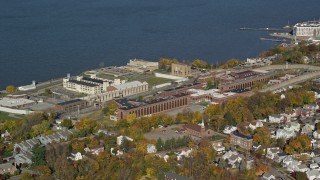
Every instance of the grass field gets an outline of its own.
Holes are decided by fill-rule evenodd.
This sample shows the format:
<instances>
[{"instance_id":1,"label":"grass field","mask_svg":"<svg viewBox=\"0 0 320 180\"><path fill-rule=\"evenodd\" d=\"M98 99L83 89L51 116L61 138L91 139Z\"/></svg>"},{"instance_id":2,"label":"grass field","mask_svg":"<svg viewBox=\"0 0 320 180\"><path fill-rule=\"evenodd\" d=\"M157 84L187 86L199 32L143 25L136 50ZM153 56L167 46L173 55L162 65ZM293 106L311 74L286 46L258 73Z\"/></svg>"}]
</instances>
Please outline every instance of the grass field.
<instances>
[{"instance_id":1,"label":"grass field","mask_svg":"<svg viewBox=\"0 0 320 180\"><path fill-rule=\"evenodd\" d=\"M156 77L152 77L147 79L146 80L146 81L149 85L150 87L161 84L171 82L174 80L164 78Z\"/></svg>"},{"instance_id":2,"label":"grass field","mask_svg":"<svg viewBox=\"0 0 320 180\"><path fill-rule=\"evenodd\" d=\"M5 120L16 119L18 119L10 116L9 117L9 113L3 112L0 111L0 120Z\"/></svg>"}]
</instances>

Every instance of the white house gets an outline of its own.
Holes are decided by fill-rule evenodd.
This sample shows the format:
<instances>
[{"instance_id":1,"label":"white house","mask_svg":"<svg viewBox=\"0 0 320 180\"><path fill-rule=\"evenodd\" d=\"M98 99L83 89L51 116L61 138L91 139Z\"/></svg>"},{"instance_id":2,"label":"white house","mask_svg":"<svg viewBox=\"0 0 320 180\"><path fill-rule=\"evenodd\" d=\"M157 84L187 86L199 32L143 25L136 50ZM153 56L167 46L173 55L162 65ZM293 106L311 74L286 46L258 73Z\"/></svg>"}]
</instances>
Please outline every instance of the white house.
<instances>
[{"instance_id":1,"label":"white house","mask_svg":"<svg viewBox=\"0 0 320 180\"><path fill-rule=\"evenodd\" d=\"M307 124L302 128L301 133L304 134L311 134L315 128L315 125L313 124Z\"/></svg>"},{"instance_id":2,"label":"white house","mask_svg":"<svg viewBox=\"0 0 320 180\"><path fill-rule=\"evenodd\" d=\"M311 163L309 167L311 168L309 169L319 169L319 165L317 163L313 163L312 164Z\"/></svg>"},{"instance_id":3,"label":"white house","mask_svg":"<svg viewBox=\"0 0 320 180\"><path fill-rule=\"evenodd\" d=\"M318 170L309 170L311 171L307 171L306 174L309 180L312 180L320 178L320 171Z\"/></svg>"},{"instance_id":4,"label":"white house","mask_svg":"<svg viewBox=\"0 0 320 180\"><path fill-rule=\"evenodd\" d=\"M275 115L269 115L269 122L272 123L280 123L284 121L284 117L283 116L278 114L273 114Z\"/></svg>"},{"instance_id":5,"label":"white house","mask_svg":"<svg viewBox=\"0 0 320 180\"><path fill-rule=\"evenodd\" d=\"M300 164L302 165L298 165L295 170L295 171L300 172L306 172L310 170L305 164Z\"/></svg>"},{"instance_id":6,"label":"white house","mask_svg":"<svg viewBox=\"0 0 320 180\"><path fill-rule=\"evenodd\" d=\"M257 129L255 128L263 127L263 122L259 121L255 120L257 121L253 121L249 124L249 128L253 130Z\"/></svg>"},{"instance_id":7,"label":"white house","mask_svg":"<svg viewBox=\"0 0 320 180\"><path fill-rule=\"evenodd\" d=\"M294 131L292 130L278 129L276 132L276 139L282 138L282 137L286 139L288 139L295 136L296 135Z\"/></svg>"},{"instance_id":8,"label":"white house","mask_svg":"<svg viewBox=\"0 0 320 180\"><path fill-rule=\"evenodd\" d=\"M233 132L237 130L237 127L233 126L226 126L224 130L223 129L223 133L227 134L231 134Z\"/></svg>"},{"instance_id":9,"label":"white house","mask_svg":"<svg viewBox=\"0 0 320 180\"><path fill-rule=\"evenodd\" d=\"M236 168L237 166L241 161L242 160L244 159L243 155L241 155L237 152L235 151L231 151L231 150L227 152L222 156L222 159L226 160L226 159L228 160L228 164L231 165L232 168Z\"/></svg>"},{"instance_id":10,"label":"white house","mask_svg":"<svg viewBox=\"0 0 320 180\"><path fill-rule=\"evenodd\" d=\"M285 130L289 131L293 131L297 132L300 131L300 124L296 122L288 122L284 128Z\"/></svg>"},{"instance_id":11,"label":"white house","mask_svg":"<svg viewBox=\"0 0 320 180\"><path fill-rule=\"evenodd\" d=\"M74 161L82 160L83 159L83 155L79 152L73 151L72 153L71 151L71 156L69 157L68 158Z\"/></svg>"},{"instance_id":12,"label":"white house","mask_svg":"<svg viewBox=\"0 0 320 180\"><path fill-rule=\"evenodd\" d=\"M219 154L223 153L225 150L225 148L222 144L222 142L216 142L218 143L213 143L213 145L212 145L215 151Z\"/></svg>"},{"instance_id":13,"label":"white house","mask_svg":"<svg viewBox=\"0 0 320 180\"><path fill-rule=\"evenodd\" d=\"M119 145L119 147L122 143L124 138L128 139L127 140L132 142L133 140L133 139L127 136L118 136L117 139L117 145Z\"/></svg>"},{"instance_id":14,"label":"white house","mask_svg":"<svg viewBox=\"0 0 320 180\"><path fill-rule=\"evenodd\" d=\"M271 147L273 148L268 148L266 149L267 151L266 157L270 159L274 159L278 153L282 152L281 151L279 147Z\"/></svg>"},{"instance_id":15,"label":"white house","mask_svg":"<svg viewBox=\"0 0 320 180\"><path fill-rule=\"evenodd\" d=\"M156 153L157 151L156 146L152 144L148 144L147 147L147 153Z\"/></svg>"},{"instance_id":16,"label":"white house","mask_svg":"<svg viewBox=\"0 0 320 180\"><path fill-rule=\"evenodd\" d=\"M317 130L313 132L313 137L316 139L320 139L320 130Z\"/></svg>"},{"instance_id":17,"label":"white house","mask_svg":"<svg viewBox=\"0 0 320 180\"><path fill-rule=\"evenodd\" d=\"M90 147L92 148L88 147L84 148L84 151L88 153L91 153L93 155L98 155L102 152L104 152L104 146L102 145L96 145L98 146Z\"/></svg>"},{"instance_id":18,"label":"white house","mask_svg":"<svg viewBox=\"0 0 320 180\"><path fill-rule=\"evenodd\" d=\"M269 172L265 172L267 173L264 173L261 179L264 180L275 180L276 179L274 175Z\"/></svg>"},{"instance_id":19,"label":"white house","mask_svg":"<svg viewBox=\"0 0 320 180\"><path fill-rule=\"evenodd\" d=\"M301 165L301 162L293 159L292 156L288 156L284 158L282 163L283 167L287 169L288 171L293 172L297 169L298 169L298 166Z\"/></svg>"}]
</instances>

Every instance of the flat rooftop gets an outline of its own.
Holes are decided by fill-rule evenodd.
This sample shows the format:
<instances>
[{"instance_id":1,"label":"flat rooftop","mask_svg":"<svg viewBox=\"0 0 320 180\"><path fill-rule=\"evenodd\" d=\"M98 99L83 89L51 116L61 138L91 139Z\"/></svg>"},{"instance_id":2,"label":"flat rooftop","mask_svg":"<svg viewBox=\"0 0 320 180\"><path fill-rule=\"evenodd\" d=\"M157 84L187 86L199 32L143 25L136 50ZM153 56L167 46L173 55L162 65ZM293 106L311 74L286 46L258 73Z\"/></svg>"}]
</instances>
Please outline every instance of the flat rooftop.
<instances>
[{"instance_id":1,"label":"flat rooftop","mask_svg":"<svg viewBox=\"0 0 320 180\"><path fill-rule=\"evenodd\" d=\"M73 99L73 100L62 102L55 105L63 106L75 103L77 103L85 100L77 99Z\"/></svg>"},{"instance_id":2,"label":"flat rooftop","mask_svg":"<svg viewBox=\"0 0 320 180\"><path fill-rule=\"evenodd\" d=\"M95 84L94 84L81 81L70 79L69 82L81 85L92 87L95 87L99 85Z\"/></svg>"},{"instance_id":3,"label":"flat rooftop","mask_svg":"<svg viewBox=\"0 0 320 180\"><path fill-rule=\"evenodd\" d=\"M12 107L21 106L29 104L35 103L35 101L27 99L21 98L11 99L13 98L1 98L0 101L0 106L7 107Z\"/></svg>"}]
</instances>

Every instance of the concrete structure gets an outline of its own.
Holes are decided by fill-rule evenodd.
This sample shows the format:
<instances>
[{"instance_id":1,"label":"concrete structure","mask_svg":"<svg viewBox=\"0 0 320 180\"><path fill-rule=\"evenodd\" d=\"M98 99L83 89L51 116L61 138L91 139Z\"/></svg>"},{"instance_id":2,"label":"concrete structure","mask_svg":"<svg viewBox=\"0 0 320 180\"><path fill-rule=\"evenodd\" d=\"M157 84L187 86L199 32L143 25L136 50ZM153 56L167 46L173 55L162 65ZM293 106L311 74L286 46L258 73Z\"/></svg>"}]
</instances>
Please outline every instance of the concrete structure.
<instances>
[{"instance_id":1,"label":"concrete structure","mask_svg":"<svg viewBox=\"0 0 320 180\"><path fill-rule=\"evenodd\" d=\"M70 159L74 161L82 160L83 158L83 154L82 156L81 152L73 151L72 153L71 151L71 156L68 157L68 159Z\"/></svg>"},{"instance_id":2,"label":"concrete structure","mask_svg":"<svg viewBox=\"0 0 320 180\"><path fill-rule=\"evenodd\" d=\"M0 98L0 107L4 107L16 109L23 108L27 106L30 106L36 104L36 102L35 101L23 98L13 98L3 97L5 98Z\"/></svg>"},{"instance_id":3,"label":"concrete structure","mask_svg":"<svg viewBox=\"0 0 320 180\"><path fill-rule=\"evenodd\" d=\"M139 117L148 116L161 113L172 110L177 108L186 106L191 104L189 94L180 94L172 96L171 96L164 98L160 98L150 101L131 101L127 99L120 99L115 101L118 103L119 107L116 111L115 115L116 119L114 120L125 119L126 119L129 114L135 114L139 119Z\"/></svg>"},{"instance_id":4,"label":"concrete structure","mask_svg":"<svg viewBox=\"0 0 320 180\"><path fill-rule=\"evenodd\" d=\"M16 166L9 162L7 163L0 164L0 174L5 174L7 173L13 175L17 170Z\"/></svg>"},{"instance_id":5,"label":"concrete structure","mask_svg":"<svg viewBox=\"0 0 320 180\"><path fill-rule=\"evenodd\" d=\"M91 105L94 102L103 103L107 101L111 100L117 97L125 97L139 94L148 91L148 84L147 82L133 81L131 82L129 82L113 86L110 86L108 87L106 92L101 93L93 95L86 96L84 99L88 101Z\"/></svg>"},{"instance_id":6,"label":"concrete structure","mask_svg":"<svg viewBox=\"0 0 320 180\"><path fill-rule=\"evenodd\" d=\"M295 25L294 26L294 35L298 37L315 37L320 36L320 21L308 21L306 22L298 23Z\"/></svg>"},{"instance_id":7,"label":"concrete structure","mask_svg":"<svg viewBox=\"0 0 320 180\"><path fill-rule=\"evenodd\" d=\"M159 62L146 61L141 59L130 59L126 66L123 67L128 70L140 73L153 71L159 68Z\"/></svg>"},{"instance_id":8,"label":"concrete structure","mask_svg":"<svg viewBox=\"0 0 320 180\"><path fill-rule=\"evenodd\" d=\"M124 138L127 140L132 142L133 140L133 139L127 136L118 136L117 139L117 145L119 145L119 147L122 143Z\"/></svg>"},{"instance_id":9,"label":"concrete structure","mask_svg":"<svg viewBox=\"0 0 320 180\"><path fill-rule=\"evenodd\" d=\"M91 77L86 77L82 76L72 77L68 74L66 78L63 78L63 86L65 89L81 93L90 94L96 94L101 93L107 91L108 86L112 86L119 85L125 83L124 79L121 81L120 79L110 80L99 78L96 77L96 74L91 74Z\"/></svg>"},{"instance_id":10,"label":"concrete structure","mask_svg":"<svg viewBox=\"0 0 320 180\"><path fill-rule=\"evenodd\" d=\"M191 76L191 66L186 64L177 63L173 63L171 66L171 74L175 76L186 77Z\"/></svg>"},{"instance_id":11,"label":"concrete structure","mask_svg":"<svg viewBox=\"0 0 320 180\"><path fill-rule=\"evenodd\" d=\"M34 81L32 81L32 84L18 87L18 90L22 91L26 91L36 89L36 82Z\"/></svg>"},{"instance_id":12,"label":"concrete structure","mask_svg":"<svg viewBox=\"0 0 320 180\"><path fill-rule=\"evenodd\" d=\"M148 144L147 147L147 153L156 153L157 151L156 146L153 144Z\"/></svg>"},{"instance_id":13,"label":"concrete structure","mask_svg":"<svg viewBox=\"0 0 320 180\"><path fill-rule=\"evenodd\" d=\"M252 137L246 136L241 134L237 131L233 131L235 132L231 133L231 138L230 140L231 144L236 145L237 145L242 148L248 150L252 149L253 141Z\"/></svg>"},{"instance_id":14,"label":"concrete structure","mask_svg":"<svg viewBox=\"0 0 320 180\"><path fill-rule=\"evenodd\" d=\"M104 152L104 146L102 145L98 145L93 147L88 147L84 148L84 151L87 153L91 153L92 155L96 155L97 156L102 152Z\"/></svg>"},{"instance_id":15,"label":"concrete structure","mask_svg":"<svg viewBox=\"0 0 320 180\"><path fill-rule=\"evenodd\" d=\"M88 102L84 100L79 99L75 99L73 100L67 101L56 104L55 108L57 108L55 109L59 111L70 112L80 110L86 108L88 106Z\"/></svg>"}]
</instances>

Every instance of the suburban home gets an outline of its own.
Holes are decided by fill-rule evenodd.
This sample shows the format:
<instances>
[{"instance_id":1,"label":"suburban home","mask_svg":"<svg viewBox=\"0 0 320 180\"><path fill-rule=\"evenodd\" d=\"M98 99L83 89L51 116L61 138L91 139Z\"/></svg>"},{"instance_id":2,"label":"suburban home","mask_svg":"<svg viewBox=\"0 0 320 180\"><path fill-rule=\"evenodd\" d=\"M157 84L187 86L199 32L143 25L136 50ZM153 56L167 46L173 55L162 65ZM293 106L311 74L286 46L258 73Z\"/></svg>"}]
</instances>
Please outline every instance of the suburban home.
<instances>
[{"instance_id":1,"label":"suburban home","mask_svg":"<svg viewBox=\"0 0 320 180\"><path fill-rule=\"evenodd\" d=\"M15 163L11 163L10 162L6 163L0 164L0 174L6 174L6 173L10 174L14 174L17 169L15 165L13 164Z\"/></svg>"},{"instance_id":2,"label":"suburban home","mask_svg":"<svg viewBox=\"0 0 320 180\"><path fill-rule=\"evenodd\" d=\"M10 137L10 134L6 129L5 133L2 133L1 136L2 139L5 139Z\"/></svg>"},{"instance_id":3,"label":"suburban home","mask_svg":"<svg viewBox=\"0 0 320 180\"><path fill-rule=\"evenodd\" d=\"M317 111L316 110L320 109L319 108L319 106L315 103L311 104L307 104L303 106L304 109L311 110L313 113Z\"/></svg>"},{"instance_id":4,"label":"suburban home","mask_svg":"<svg viewBox=\"0 0 320 180\"><path fill-rule=\"evenodd\" d=\"M314 163L310 164L309 168L310 166L310 169L318 169L319 171L319 165L317 163Z\"/></svg>"},{"instance_id":5,"label":"suburban home","mask_svg":"<svg viewBox=\"0 0 320 180\"><path fill-rule=\"evenodd\" d=\"M268 148L266 149L267 151L266 157L270 159L274 159L278 153L282 152L281 151L279 147L271 147L273 148Z\"/></svg>"},{"instance_id":6,"label":"suburban home","mask_svg":"<svg viewBox=\"0 0 320 180\"><path fill-rule=\"evenodd\" d=\"M276 132L276 139L283 138L288 139L295 136L297 134L292 130L278 129Z\"/></svg>"},{"instance_id":7,"label":"suburban home","mask_svg":"<svg viewBox=\"0 0 320 180\"><path fill-rule=\"evenodd\" d=\"M275 156L274 160L279 163L281 163L286 156L288 156L283 152L279 152L281 153L277 153Z\"/></svg>"},{"instance_id":8,"label":"suburban home","mask_svg":"<svg viewBox=\"0 0 320 180\"><path fill-rule=\"evenodd\" d=\"M317 130L313 132L313 137L316 139L320 139L320 130Z\"/></svg>"},{"instance_id":9,"label":"suburban home","mask_svg":"<svg viewBox=\"0 0 320 180\"><path fill-rule=\"evenodd\" d=\"M167 162L169 158L169 155L165 154L157 154L156 156L162 159L164 159L165 162Z\"/></svg>"},{"instance_id":10,"label":"suburban home","mask_svg":"<svg viewBox=\"0 0 320 180\"><path fill-rule=\"evenodd\" d=\"M15 155L15 163L18 164L27 164L31 165L32 163L32 153L28 151L26 151Z\"/></svg>"},{"instance_id":11,"label":"suburban home","mask_svg":"<svg viewBox=\"0 0 320 180\"><path fill-rule=\"evenodd\" d=\"M238 146L247 150L253 149L252 148L253 141L252 137L244 135L243 135L237 131L233 131L235 132L231 133L231 138L230 140L231 144L235 145L239 145Z\"/></svg>"},{"instance_id":12,"label":"suburban home","mask_svg":"<svg viewBox=\"0 0 320 180\"><path fill-rule=\"evenodd\" d=\"M284 128L285 130L289 131L293 131L297 132L300 131L300 124L296 122L288 122Z\"/></svg>"},{"instance_id":13,"label":"suburban home","mask_svg":"<svg viewBox=\"0 0 320 180\"><path fill-rule=\"evenodd\" d=\"M181 151L178 155L177 153L177 158L178 162L180 159L181 161L183 157L188 157L186 158L190 157L190 155L193 150L191 149L187 149L189 150L185 150Z\"/></svg>"},{"instance_id":14,"label":"suburban home","mask_svg":"<svg viewBox=\"0 0 320 180\"><path fill-rule=\"evenodd\" d=\"M74 161L82 160L83 159L83 155L79 152L75 151L72 151L71 154L72 155L67 158L70 159Z\"/></svg>"},{"instance_id":15,"label":"suburban home","mask_svg":"<svg viewBox=\"0 0 320 180\"><path fill-rule=\"evenodd\" d=\"M20 143L15 144L14 147L14 153L18 154L18 153L22 152L26 152L31 150L34 145L39 144L40 144L40 141L36 138L32 138L34 139L29 139Z\"/></svg>"},{"instance_id":16,"label":"suburban home","mask_svg":"<svg viewBox=\"0 0 320 180\"><path fill-rule=\"evenodd\" d=\"M217 142L214 142L212 146L213 146L214 150L218 153L216 154L220 154L224 152L225 151L225 147L223 146L221 141Z\"/></svg>"},{"instance_id":17,"label":"suburban home","mask_svg":"<svg viewBox=\"0 0 320 180\"><path fill-rule=\"evenodd\" d=\"M288 171L293 172L297 169L300 164L301 166L301 162L293 159L292 156L288 156L284 158L282 163L283 167L287 169Z\"/></svg>"},{"instance_id":18,"label":"suburban home","mask_svg":"<svg viewBox=\"0 0 320 180\"><path fill-rule=\"evenodd\" d=\"M252 147L253 150L256 151L262 146L259 144L253 144Z\"/></svg>"},{"instance_id":19,"label":"suburban home","mask_svg":"<svg viewBox=\"0 0 320 180\"><path fill-rule=\"evenodd\" d=\"M227 160L228 164L233 168L237 168L239 165L241 161L245 159L243 155L238 153L239 152L233 151L229 150L231 151L226 152L222 157L222 159Z\"/></svg>"},{"instance_id":20,"label":"suburban home","mask_svg":"<svg viewBox=\"0 0 320 180\"><path fill-rule=\"evenodd\" d=\"M251 121L250 125L249 123L249 128L253 130L257 129L255 128L263 127L263 122L255 120L256 121Z\"/></svg>"},{"instance_id":21,"label":"suburban home","mask_svg":"<svg viewBox=\"0 0 320 180\"><path fill-rule=\"evenodd\" d=\"M313 115L313 111L310 109L306 109L299 107L295 109L296 116L307 117L311 117L309 116Z\"/></svg>"},{"instance_id":22,"label":"suburban home","mask_svg":"<svg viewBox=\"0 0 320 180\"><path fill-rule=\"evenodd\" d=\"M264 173L261 179L262 180L275 180L276 179L274 175L273 175L269 172L265 172L267 173Z\"/></svg>"},{"instance_id":23,"label":"suburban home","mask_svg":"<svg viewBox=\"0 0 320 180\"><path fill-rule=\"evenodd\" d=\"M117 139L117 145L119 145L119 147L122 143L124 138L126 138L126 140L131 141L132 143L133 139L127 136L118 136Z\"/></svg>"},{"instance_id":24,"label":"suburban home","mask_svg":"<svg viewBox=\"0 0 320 180\"><path fill-rule=\"evenodd\" d=\"M301 133L303 134L312 135L313 130L314 132L315 126L314 124L308 124L310 123L307 124L302 128Z\"/></svg>"},{"instance_id":25,"label":"suburban home","mask_svg":"<svg viewBox=\"0 0 320 180\"><path fill-rule=\"evenodd\" d=\"M309 180L314 180L320 178L320 171L318 170L309 170L311 171L307 171L306 174Z\"/></svg>"},{"instance_id":26,"label":"suburban home","mask_svg":"<svg viewBox=\"0 0 320 180\"><path fill-rule=\"evenodd\" d=\"M270 123L280 123L284 121L284 116L277 114L273 114L275 115L269 115L269 119L268 117Z\"/></svg>"},{"instance_id":27,"label":"suburban home","mask_svg":"<svg viewBox=\"0 0 320 180\"><path fill-rule=\"evenodd\" d=\"M117 150L116 152L114 152L115 148L110 148L110 153L113 155L120 156L124 154L125 153L121 150Z\"/></svg>"},{"instance_id":28,"label":"suburban home","mask_svg":"<svg viewBox=\"0 0 320 180\"><path fill-rule=\"evenodd\" d=\"M228 134L230 134L238 129L237 128L236 126L226 126L224 130L223 129L223 133Z\"/></svg>"},{"instance_id":29,"label":"suburban home","mask_svg":"<svg viewBox=\"0 0 320 180\"><path fill-rule=\"evenodd\" d=\"M213 130L206 128L205 127L203 120L201 124L202 125L198 125L196 124L190 123L183 125L184 132L188 135L191 136L199 138L208 137L213 135Z\"/></svg>"},{"instance_id":30,"label":"suburban home","mask_svg":"<svg viewBox=\"0 0 320 180\"><path fill-rule=\"evenodd\" d=\"M295 170L295 171L300 172L306 172L310 170L305 164L300 164L302 165L298 165Z\"/></svg>"},{"instance_id":31,"label":"suburban home","mask_svg":"<svg viewBox=\"0 0 320 180\"><path fill-rule=\"evenodd\" d=\"M147 153L156 153L157 151L156 146L153 144L148 144L147 147Z\"/></svg>"},{"instance_id":32,"label":"suburban home","mask_svg":"<svg viewBox=\"0 0 320 180\"><path fill-rule=\"evenodd\" d=\"M84 151L87 153L91 153L93 155L98 155L102 152L104 152L104 146L102 145L96 145L98 146L90 147L92 148L88 147L84 148Z\"/></svg>"}]
</instances>

